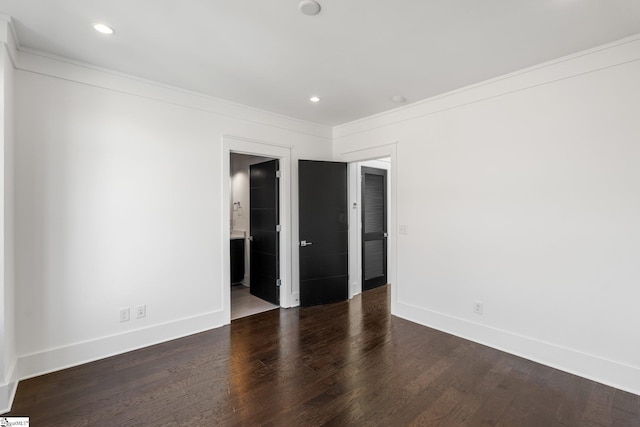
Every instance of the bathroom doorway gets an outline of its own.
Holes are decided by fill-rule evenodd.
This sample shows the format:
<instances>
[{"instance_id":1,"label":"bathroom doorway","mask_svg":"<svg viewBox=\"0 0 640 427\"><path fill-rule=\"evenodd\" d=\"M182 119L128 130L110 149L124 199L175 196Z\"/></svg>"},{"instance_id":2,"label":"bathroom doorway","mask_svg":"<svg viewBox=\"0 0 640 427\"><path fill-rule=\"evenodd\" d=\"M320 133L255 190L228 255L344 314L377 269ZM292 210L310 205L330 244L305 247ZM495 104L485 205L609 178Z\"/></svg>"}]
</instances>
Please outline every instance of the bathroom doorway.
<instances>
[{"instance_id":1,"label":"bathroom doorway","mask_svg":"<svg viewBox=\"0 0 640 427\"><path fill-rule=\"evenodd\" d=\"M231 152L230 157L230 252L231 320L274 309L279 308L279 215L279 159Z\"/></svg>"}]
</instances>

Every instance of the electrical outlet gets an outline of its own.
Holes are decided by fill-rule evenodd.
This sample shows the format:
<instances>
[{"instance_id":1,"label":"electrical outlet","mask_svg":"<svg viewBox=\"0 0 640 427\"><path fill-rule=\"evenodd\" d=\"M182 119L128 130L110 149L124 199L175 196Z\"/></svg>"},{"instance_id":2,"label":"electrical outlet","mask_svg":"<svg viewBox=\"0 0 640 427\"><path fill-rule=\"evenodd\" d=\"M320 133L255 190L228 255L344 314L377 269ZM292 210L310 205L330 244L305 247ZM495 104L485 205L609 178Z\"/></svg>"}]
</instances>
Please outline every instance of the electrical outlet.
<instances>
[{"instance_id":1,"label":"electrical outlet","mask_svg":"<svg viewBox=\"0 0 640 427\"><path fill-rule=\"evenodd\" d=\"M146 305L140 305L136 307L136 317L138 318L142 318L146 317Z\"/></svg>"},{"instance_id":2,"label":"electrical outlet","mask_svg":"<svg viewBox=\"0 0 640 427\"><path fill-rule=\"evenodd\" d=\"M473 309L474 313L481 315L483 314L483 303L479 301L475 301L474 304Z\"/></svg>"},{"instance_id":3,"label":"electrical outlet","mask_svg":"<svg viewBox=\"0 0 640 427\"><path fill-rule=\"evenodd\" d=\"M126 308L120 309L120 322L125 322L130 320L130 308L128 307Z\"/></svg>"},{"instance_id":4,"label":"electrical outlet","mask_svg":"<svg viewBox=\"0 0 640 427\"><path fill-rule=\"evenodd\" d=\"M400 225L399 228L399 233L402 234L408 234L408 226L406 225Z\"/></svg>"}]
</instances>

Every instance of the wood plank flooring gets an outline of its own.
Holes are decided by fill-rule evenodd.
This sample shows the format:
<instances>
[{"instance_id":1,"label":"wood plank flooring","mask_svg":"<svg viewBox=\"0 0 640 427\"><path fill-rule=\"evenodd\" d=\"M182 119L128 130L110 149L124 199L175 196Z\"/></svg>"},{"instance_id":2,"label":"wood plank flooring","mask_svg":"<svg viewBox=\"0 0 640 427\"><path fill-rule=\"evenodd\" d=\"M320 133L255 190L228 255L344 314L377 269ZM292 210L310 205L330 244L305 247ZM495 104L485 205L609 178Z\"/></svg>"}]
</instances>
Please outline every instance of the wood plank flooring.
<instances>
[{"instance_id":1,"label":"wood plank flooring","mask_svg":"<svg viewBox=\"0 0 640 427\"><path fill-rule=\"evenodd\" d=\"M240 319L225 327L21 382L10 416L29 416L32 426L254 426L406 426L640 426L640 397L618 390L394 317L389 315L388 286L367 292L349 302L317 307L275 310Z\"/></svg>"}]
</instances>

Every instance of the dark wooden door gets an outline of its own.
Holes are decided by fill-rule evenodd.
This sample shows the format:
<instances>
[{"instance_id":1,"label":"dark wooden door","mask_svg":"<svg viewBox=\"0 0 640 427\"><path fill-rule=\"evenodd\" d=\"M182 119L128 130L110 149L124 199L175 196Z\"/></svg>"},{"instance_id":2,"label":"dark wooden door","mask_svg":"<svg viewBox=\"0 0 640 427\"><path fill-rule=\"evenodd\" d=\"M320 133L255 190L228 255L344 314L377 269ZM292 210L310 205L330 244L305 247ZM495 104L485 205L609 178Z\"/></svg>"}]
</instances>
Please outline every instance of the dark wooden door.
<instances>
[{"instance_id":1,"label":"dark wooden door","mask_svg":"<svg viewBox=\"0 0 640 427\"><path fill-rule=\"evenodd\" d=\"M363 290L369 290L387 283L387 175L387 171L383 169L363 167L361 169L362 183L362 263Z\"/></svg>"},{"instance_id":2,"label":"dark wooden door","mask_svg":"<svg viewBox=\"0 0 640 427\"><path fill-rule=\"evenodd\" d=\"M279 278L279 211L278 159L250 166L250 293L274 304L279 304L279 288L277 282Z\"/></svg>"},{"instance_id":3,"label":"dark wooden door","mask_svg":"<svg viewBox=\"0 0 640 427\"><path fill-rule=\"evenodd\" d=\"M299 160L299 213L300 263L300 302L302 306L308 306L342 301L348 299L348 229L347 206L347 163Z\"/></svg>"}]
</instances>

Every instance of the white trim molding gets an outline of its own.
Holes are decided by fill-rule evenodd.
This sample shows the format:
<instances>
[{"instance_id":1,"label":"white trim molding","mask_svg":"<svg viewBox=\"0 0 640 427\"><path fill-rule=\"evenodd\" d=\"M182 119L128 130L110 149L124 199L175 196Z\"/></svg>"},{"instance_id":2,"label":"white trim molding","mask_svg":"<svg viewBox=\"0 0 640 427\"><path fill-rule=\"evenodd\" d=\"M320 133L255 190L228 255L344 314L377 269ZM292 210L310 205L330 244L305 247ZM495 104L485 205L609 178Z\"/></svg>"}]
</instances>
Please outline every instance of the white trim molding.
<instances>
[{"instance_id":1,"label":"white trim molding","mask_svg":"<svg viewBox=\"0 0 640 427\"><path fill-rule=\"evenodd\" d=\"M397 177L398 164L397 153L398 142L378 146L340 153L336 155L336 160L351 163L384 158L390 158L390 171L388 178L390 181L391 202L388 208L389 220L389 231L387 259L388 267L387 277L388 281L391 285L391 313L395 314L399 287L397 269L397 195L398 184ZM360 268L358 264L358 257L353 255L358 252L358 246L353 243L358 239L353 236L357 234L356 226L352 220L349 229L349 240L350 244L349 249L350 256L349 269L352 273ZM350 278L349 289L349 296L353 297L353 278Z\"/></svg>"},{"instance_id":2,"label":"white trim molding","mask_svg":"<svg viewBox=\"0 0 640 427\"><path fill-rule=\"evenodd\" d=\"M331 127L310 122L198 93L102 68L38 51L18 47L16 68L24 71L123 93L209 113L219 116L247 121L279 129L322 138L331 141Z\"/></svg>"},{"instance_id":3,"label":"white trim molding","mask_svg":"<svg viewBox=\"0 0 640 427\"><path fill-rule=\"evenodd\" d=\"M280 203L280 277L281 281L280 294L280 307L291 307L299 305L299 297L293 292L292 267L292 234L291 196L292 174L291 169L292 147L276 143L261 141L230 135L222 135L221 175L222 195L221 251L223 255L221 276L224 319L225 325L231 322L230 278L230 250L229 246L230 232L230 188L229 184L230 176L230 157L232 153L255 155L279 159L280 175L279 185Z\"/></svg>"},{"instance_id":4,"label":"white trim molding","mask_svg":"<svg viewBox=\"0 0 640 427\"><path fill-rule=\"evenodd\" d=\"M223 325L223 311L213 311L212 312L122 333L26 355L19 357L18 362L18 378L22 380L113 356L202 332L217 328Z\"/></svg>"},{"instance_id":5,"label":"white trim molding","mask_svg":"<svg viewBox=\"0 0 640 427\"><path fill-rule=\"evenodd\" d=\"M0 384L0 414L10 411L17 389L18 384L16 364L18 361L14 360L7 377L9 379L6 383Z\"/></svg>"},{"instance_id":6,"label":"white trim molding","mask_svg":"<svg viewBox=\"0 0 640 427\"><path fill-rule=\"evenodd\" d=\"M414 119L523 90L543 85L627 63L640 60L640 34L604 45L534 66L429 98L401 107L337 126L333 128L334 147L337 139Z\"/></svg>"},{"instance_id":7,"label":"white trim molding","mask_svg":"<svg viewBox=\"0 0 640 427\"><path fill-rule=\"evenodd\" d=\"M640 368L623 364L618 362L602 358L558 345L460 318L419 307L407 302L399 300L396 304L396 308L393 314L404 319L472 341L557 369L616 388L640 395Z\"/></svg>"},{"instance_id":8,"label":"white trim molding","mask_svg":"<svg viewBox=\"0 0 640 427\"><path fill-rule=\"evenodd\" d=\"M11 17L6 15L0 14L0 43L3 43L13 64L15 69L17 63L18 47L18 41L13 22Z\"/></svg>"}]
</instances>

